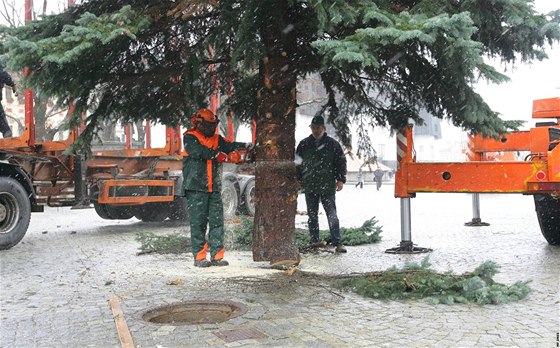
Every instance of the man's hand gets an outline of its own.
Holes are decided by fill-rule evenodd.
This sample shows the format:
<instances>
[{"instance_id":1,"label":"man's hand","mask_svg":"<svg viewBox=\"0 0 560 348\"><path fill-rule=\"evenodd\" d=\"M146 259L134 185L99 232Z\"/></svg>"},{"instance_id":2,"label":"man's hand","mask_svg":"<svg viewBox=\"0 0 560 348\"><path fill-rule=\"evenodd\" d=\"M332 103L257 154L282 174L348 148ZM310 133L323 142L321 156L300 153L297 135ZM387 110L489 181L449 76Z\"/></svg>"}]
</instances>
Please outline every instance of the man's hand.
<instances>
[{"instance_id":1,"label":"man's hand","mask_svg":"<svg viewBox=\"0 0 560 348\"><path fill-rule=\"evenodd\" d=\"M337 181L336 186L336 191L341 191L343 189L344 183L341 181Z\"/></svg>"},{"instance_id":2,"label":"man's hand","mask_svg":"<svg viewBox=\"0 0 560 348\"><path fill-rule=\"evenodd\" d=\"M217 162L225 162L227 160L228 156L227 154L223 152L219 152L216 156L215 158Z\"/></svg>"}]
</instances>

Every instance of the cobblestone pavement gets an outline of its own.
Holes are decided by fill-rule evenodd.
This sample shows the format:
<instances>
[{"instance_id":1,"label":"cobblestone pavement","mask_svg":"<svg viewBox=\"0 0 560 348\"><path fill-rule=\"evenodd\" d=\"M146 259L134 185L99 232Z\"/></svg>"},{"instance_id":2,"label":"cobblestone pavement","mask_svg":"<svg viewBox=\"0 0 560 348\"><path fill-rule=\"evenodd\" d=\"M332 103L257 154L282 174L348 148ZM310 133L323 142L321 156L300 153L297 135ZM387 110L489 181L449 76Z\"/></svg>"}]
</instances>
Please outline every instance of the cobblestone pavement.
<instances>
[{"instance_id":1,"label":"cobblestone pavement","mask_svg":"<svg viewBox=\"0 0 560 348\"><path fill-rule=\"evenodd\" d=\"M1 306L0 347L121 347L109 300L117 296L136 347L369 347L376 346L399 347L556 347L559 328L560 248L548 246L540 234L531 197L516 195L481 195L482 220L492 224L488 227L466 227L462 225L472 217L470 196L466 194L421 194L412 201L412 240L420 246L434 248L429 258L435 269L459 273L473 269L485 260L494 260L503 267L495 280L508 284L521 280L531 280L532 293L523 301L501 305L431 305L421 301L387 302L372 300L331 288L327 284L315 286L286 279L286 273L270 269L266 263L254 263L250 252L228 252L229 267L203 269L193 268L191 254L135 256L139 245L135 240L137 232L146 231L162 234L180 231L186 227L169 222L159 224L131 221L109 221L98 218L92 210L47 209L44 214L33 214L30 228L22 243L0 254L0 300ZM365 185L363 191L349 184L337 197L342 227L360 225L365 219L376 216L383 228L383 241L375 245L350 247L347 254L304 255L299 269L317 274L334 275L355 272L380 270L409 261L421 261L425 255L392 255L384 253L386 249L397 245L400 240L399 201L392 197L392 186L386 185L378 193L373 185ZM221 324L187 325L174 326L148 323L141 318L144 312L155 307L189 300L228 300L246 305L247 313ZM262 337L226 342L222 337L225 330L253 329ZM304 199L300 196L298 209L305 210ZM179 285L167 285L176 278L184 282ZM307 218L298 215L295 220L300 224ZM322 227L326 227L325 216L320 216Z\"/></svg>"}]
</instances>

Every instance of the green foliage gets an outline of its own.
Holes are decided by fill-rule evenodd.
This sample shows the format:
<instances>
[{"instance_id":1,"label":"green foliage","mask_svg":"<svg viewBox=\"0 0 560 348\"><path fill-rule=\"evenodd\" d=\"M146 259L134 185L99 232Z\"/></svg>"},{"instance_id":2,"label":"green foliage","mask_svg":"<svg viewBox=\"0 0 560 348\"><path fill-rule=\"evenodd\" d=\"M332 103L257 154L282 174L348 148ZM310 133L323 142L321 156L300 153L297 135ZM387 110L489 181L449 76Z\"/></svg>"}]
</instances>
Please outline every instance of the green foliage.
<instances>
[{"instance_id":1,"label":"green foliage","mask_svg":"<svg viewBox=\"0 0 560 348\"><path fill-rule=\"evenodd\" d=\"M381 236L382 228L377 225L378 221L372 218L363 222L362 226L355 228L349 228L341 227L342 242L346 245L358 245L375 243L381 240ZM244 216L240 216L240 223L233 226L233 240L231 248L239 250L250 250L252 245L253 218ZM308 230L296 229L296 245L301 249L308 245L310 240ZM326 230L320 230L320 239L326 241L330 240L330 232Z\"/></svg>"},{"instance_id":2,"label":"green foliage","mask_svg":"<svg viewBox=\"0 0 560 348\"><path fill-rule=\"evenodd\" d=\"M382 227L377 225L378 221L374 217L365 221L362 226L353 228L341 227L340 231L342 239L342 243L349 246L375 243L381 240ZM296 244L301 248L307 246L310 242L310 238L308 230L300 229L296 229ZM331 238L329 230L320 230L320 240L325 241L330 241Z\"/></svg>"},{"instance_id":3,"label":"green foliage","mask_svg":"<svg viewBox=\"0 0 560 348\"><path fill-rule=\"evenodd\" d=\"M339 286L353 291L363 296L377 299L392 300L415 299L424 299L428 302L434 304L440 303L445 304L464 303L471 302L479 304L496 304L507 303L520 300L526 297L531 291L528 285L529 281L519 281L510 286L494 282L492 278L499 270L499 266L494 261L486 261L476 268L474 272L455 275L450 272L444 273L438 273L431 269L427 256L421 264L413 263L407 263L400 269L392 267L383 272L375 272L365 276L352 277L341 282Z\"/></svg>"},{"instance_id":4,"label":"green foliage","mask_svg":"<svg viewBox=\"0 0 560 348\"><path fill-rule=\"evenodd\" d=\"M187 252L191 252L191 245L190 238L181 234L175 234L160 236L154 234L150 232L138 233L136 239L140 244L139 250L140 250L139 254L153 253L166 254L172 253L175 254Z\"/></svg>"},{"instance_id":5,"label":"green foliage","mask_svg":"<svg viewBox=\"0 0 560 348\"><path fill-rule=\"evenodd\" d=\"M240 220L239 224L234 225L233 230L233 241L231 247L232 249L241 250L251 250L252 244L253 222L253 218L245 216L240 216Z\"/></svg>"},{"instance_id":6,"label":"green foliage","mask_svg":"<svg viewBox=\"0 0 560 348\"><path fill-rule=\"evenodd\" d=\"M493 136L519 126L519 122L501 120L473 89L473 84L481 78L498 84L508 78L484 62L483 56L498 56L506 63L546 58L545 46L560 41L559 10L546 15L535 13L532 0L472 0L458 1L436 0L303 0L299 1L223 0L216 2L197 1L121 0L90 0L56 16L49 16L26 27L0 29L0 52L13 71L29 67L34 73L27 77L27 86L40 86L45 95L63 98L66 104L75 101L76 115L87 112L86 129L76 147L87 147L102 120L115 121L134 121L148 117L168 125L187 124L192 110L207 106L212 78L232 82L233 93L223 105L231 105L237 118L248 120L256 116L256 97L263 84L261 65L266 52L264 38L272 38L272 42L282 42L288 36L294 39L283 51L290 59L290 76L279 76L278 79L293 79L318 73L328 94L328 100L319 111L331 121L344 145L351 148L350 120L360 125L358 149L367 153L372 144L367 130L379 125L400 129L408 123L409 117L421 123L420 112L425 110L440 118L446 118L462 128ZM228 96L230 83L219 83L221 96ZM289 98L296 98L290 91L281 91Z\"/></svg>"}]
</instances>

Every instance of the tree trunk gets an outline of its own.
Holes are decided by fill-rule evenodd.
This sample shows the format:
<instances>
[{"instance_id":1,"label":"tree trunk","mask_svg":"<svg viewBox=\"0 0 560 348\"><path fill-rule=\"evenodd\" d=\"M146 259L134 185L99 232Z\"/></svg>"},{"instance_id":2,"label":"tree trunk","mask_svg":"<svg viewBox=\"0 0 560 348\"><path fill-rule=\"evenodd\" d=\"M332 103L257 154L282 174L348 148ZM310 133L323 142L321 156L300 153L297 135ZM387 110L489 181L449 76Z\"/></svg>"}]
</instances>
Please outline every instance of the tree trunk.
<instances>
[{"instance_id":1,"label":"tree trunk","mask_svg":"<svg viewBox=\"0 0 560 348\"><path fill-rule=\"evenodd\" d=\"M296 183L296 175L294 162L295 140L296 84L297 79L295 70L294 53L296 45L294 30L289 30L289 9L286 1L277 0L275 4L278 10L267 26L260 31L266 52L260 67L261 86L257 94L258 104L256 123L257 129L257 151L255 201L256 208L253 235L253 260L258 261L269 261L273 263L284 260L299 260L299 255L295 240L295 218L297 198Z\"/></svg>"}]
</instances>

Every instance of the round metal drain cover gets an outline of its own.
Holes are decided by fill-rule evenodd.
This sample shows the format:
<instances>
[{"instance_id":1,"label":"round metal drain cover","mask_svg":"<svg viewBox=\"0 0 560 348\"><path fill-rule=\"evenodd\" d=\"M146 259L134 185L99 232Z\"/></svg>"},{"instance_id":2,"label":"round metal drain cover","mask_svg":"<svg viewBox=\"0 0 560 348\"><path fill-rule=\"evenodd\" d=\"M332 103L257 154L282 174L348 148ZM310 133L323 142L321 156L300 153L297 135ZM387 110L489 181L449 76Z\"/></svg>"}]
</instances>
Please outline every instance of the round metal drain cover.
<instances>
[{"instance_id":1,"label":"round metal drain cover","mask_svg":"<svg viewBox=\"0 0 560 348\"><path fill-rule=\"evenodd\" d=\"M247 310L243 304L226 301L192 301L190 302L182 302L160 307L148 311L141 317L145 320L152 323L178 325L201 324L212 324L224 322L244 314Z\"/></svg>"}]
</instances>

